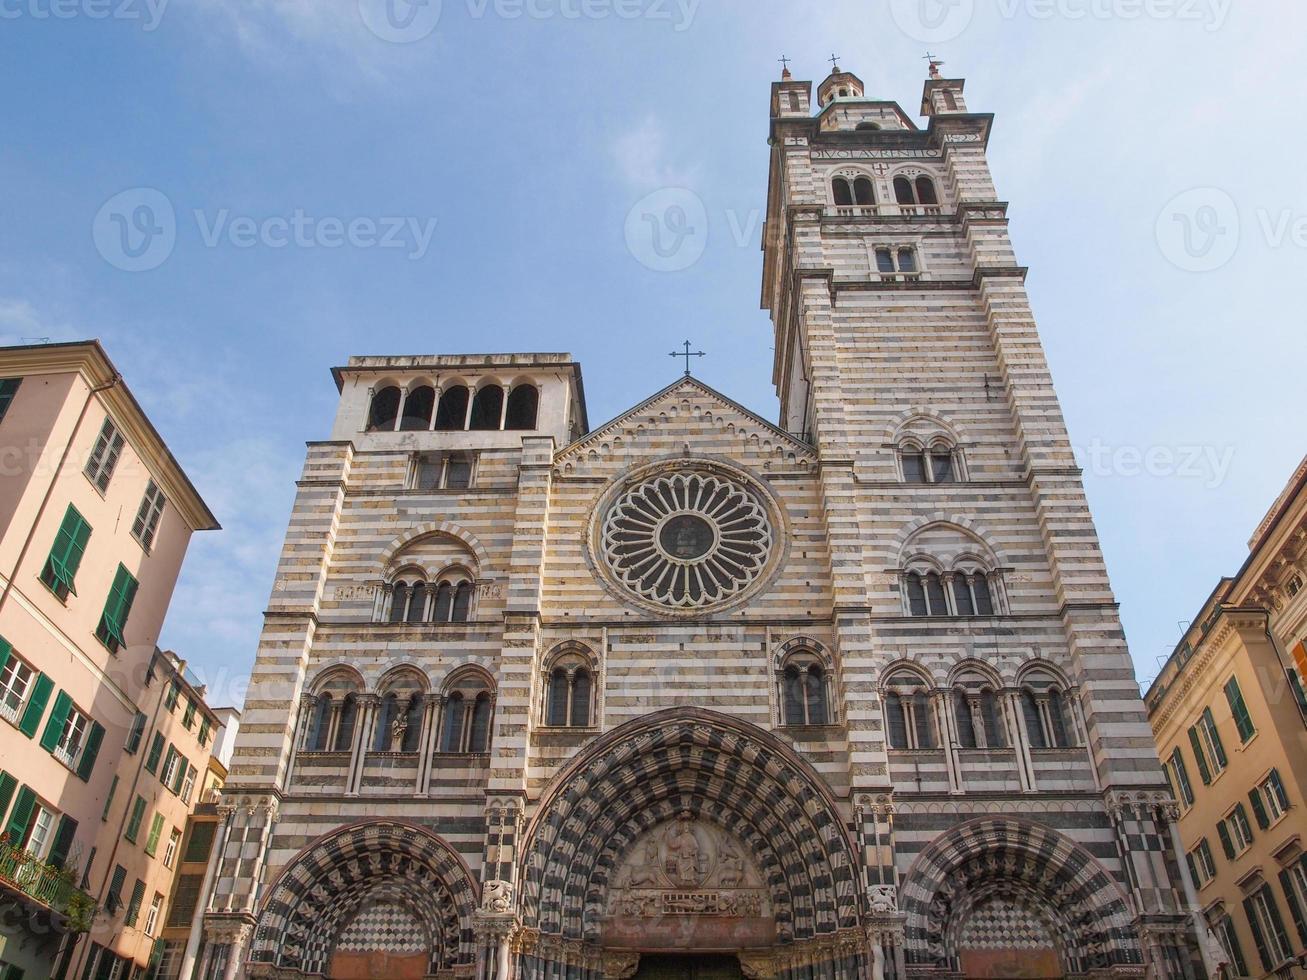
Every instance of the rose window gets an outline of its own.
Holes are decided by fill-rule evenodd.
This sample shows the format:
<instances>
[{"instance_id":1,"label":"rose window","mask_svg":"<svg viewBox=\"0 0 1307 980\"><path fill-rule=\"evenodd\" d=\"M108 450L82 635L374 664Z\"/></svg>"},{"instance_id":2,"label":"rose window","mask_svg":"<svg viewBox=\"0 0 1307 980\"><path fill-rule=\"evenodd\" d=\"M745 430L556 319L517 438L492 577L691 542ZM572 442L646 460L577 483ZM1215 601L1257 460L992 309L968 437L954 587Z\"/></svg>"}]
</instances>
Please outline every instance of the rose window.
<instances>
[{"instance_id":1,"label":"rose window","mask_svg":"<svg viewBox=\"0 0 1307 980\"><path fill-rule=\"evenodd\" d=\"M615 576L627 587L644 599L668 606L690 609L718 603L738 594L759 577L765 567L772 544L772 530L764 509L746 489L720 476L693 472L660 475L645 481L621 496L610 510L602 529L602 550Z\"/></svg>"}]
</instances>

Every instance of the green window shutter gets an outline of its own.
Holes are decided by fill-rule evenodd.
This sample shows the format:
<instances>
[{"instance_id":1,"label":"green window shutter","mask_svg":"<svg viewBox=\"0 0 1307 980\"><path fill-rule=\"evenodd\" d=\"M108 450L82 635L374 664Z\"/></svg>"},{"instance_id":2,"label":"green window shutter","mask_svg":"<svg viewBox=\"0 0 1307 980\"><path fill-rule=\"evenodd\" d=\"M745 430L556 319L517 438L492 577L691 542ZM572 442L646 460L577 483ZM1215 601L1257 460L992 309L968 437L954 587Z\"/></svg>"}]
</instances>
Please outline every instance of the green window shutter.
<instances>
[{"instance_id":1,"label":"green window shutter","mask_svg":"<svg viewBox=\"0 0 1307 980\"><path fill-rule=\"evenodd\" d=\"M134 755L138 750L141 743L147 722L146 714L138 711L135 715L125 748L126 753Z\"/></svg>"},{"instance_id":2,"label":"green window shutter","mask_svg":"<svg viewBox=\"0 0 1307 980\"><path fill-rule=\"evenodd\" d=\"M0 381L0 422L4 418L21 384L22 378L10 378ZM17 977L4 976L1 980L19 980L23 972L15 967L9 969L17 971Z\"/></svg>"},{"instance_id":3,"label":"green window shutter","mask_svg":"<svg viewBox=\"0 0 1307 980\"><path fill-rule=\"evenodd\" d=\"M18 784L16 777L5 771L0 771L0 821L3 821Z\"/></svg>"},{"instance_id":4,"label":"green window shutter","mask_svg":"<svg viewBox=\"0 0 1307 980\"><path fill-rule=\"evenodd\" d=\"M1280 964L1271 962L1271 958L1265 937L1256 913L1256 906L1253 896L1243 900L1245 912L1250 925L1256 947L1264 970L1268 973Z\"/></svg>"},{"instance_id":5,"label":"green window shutter","mask_svg":"<svg viewBox=\"0 0 1307 980\"><path fill-rule=\"evenodd\" d=\"M196 704L193 700L188 698L183 718L183 727L189 730L193 727L197 708Z\"/></svg>"},{"instance_id":6,"label":"green window shutter","mask_svg":"<svg viewBox=\"0 0 1307 980\"><path fill-rule=\"evenodd\" d=\"M1292 884L1292 870L1284 870L1279 873L1279 878L1296 930L1303 945L1307 947L1307 918Z\"/></svg>"},{"instance_id":7,"label":"green window shutter","mask_svg":"<svg viewBox=\"0 0 1307 980\"><path fill-rule=\"evenodd\" d=\"M1295 696L1296 701L1302 711L1307 714L1307 689L1304 688L1303 680L1296 669L1290 668L1288 674Z\"/></svg>"},{"instance_id":8,"label":"green window shutter","mask_svg":"<svg viewBox=\"0 0 1307 980\"><path fill-rule=\"evenodd\" d=\"M110 912L116 912L122 903L121 893L127 874L126 869L120 865L116 865L111 881L110 888L106 900L106 906Z\"/></svg>"},{"instance_id":9,"label":"green window shutter","mask_svg":"<svg viewBox=\"0 0 1307 980\"><path fill-rule=\"evenodd\" d=\"M189 766L188 760L184 756L179 753L178 758L178 763L171 788L174 794L180 794Z\"/></svg>"},{"instance_id":10,"label":"green window shutter","mask_svg":"<svg viewBox=\"0 0 1307 980\"><path fill-rule=\"evenodd\" d=\"M145 767L150 774L157 774L159 763L164 749L165 741L161 733L156 732L154 736L146 762Z\"/></svg>"},{"instance_id":11,"label":"green window shutter","mask_svg":"<svg viewBox=\"0 0 1307 980\"><path fill-rule=\"evenodd\" d=\"M118 568L96 632L97 637L113 650L126 645L123 634L138 587L138 582L121 563Z\"/></svg>"},{"instance_id":12,"label":"green window shutter","mask_svg":"<svg viewBox=\"0 0 1307 980\"><path fill-rule=\"evenodd\" d=\"M1218 833L1224 853L1229 860L1235 859L1235 852L1232 841L1226 821L1222 820L1217 824Z\"/></svg>"},{"instance_id":13,"label":"green window shutter","mask_svg":"<svg viewBox=\"0 0 1307 980\"><path fill-rule=\"evenodd\" d=\"M1287 793L1281 777L1277 769L1273 769L1268 778L1272 791L1276 796L1282 810L1288 810L1290 805Z\"/></svg>"},{"instance_id":14,"label":"green window shutter","mask_svg":"<svg viewBox=\"0 0 1307 980\"><path fill-rule=\"evenodd\" d=\"M102 743L105 730L99 723L92 721L87 738L87 742L78 765L77 775L84 782L88 781L93 770Z\"/></svg>"},{"instance_id":15,"label":"green window shutter","mask_svg":"<svg viewBox=\"0 0 1307 980\"><path fill-rule=\"evenodd\" d=\"M1228 766L1228 761L1219 732L1216 727L1215 720L1210 708L1206 708L1203 714L1212 742L1217 764L1222 770Z\"/></svg>"},{"instance_id":16,"label":"green window shutter","mask_svg":"<svg viewBox=\"0 0 1307 980\"><path fill-rule=\"evenodd\" d=\"M125 926L135 927L138 920L144 897L145 885L139 877L135 882L124 918Z\"/></svg>"},{"instance_id":17,"label":"green window shutter","mask_svg":"<svg viewBox=\"0 0 1307 980\"><path fill-rule=\"evenodd\" d=\"M10 643L2 637L0 637L0 673L6 667L12 653L12 647Z\"/></svg>"},{"instance_id":18,"label":"green window shutter","mask_svg":"<svg viewBox=\"0 0 1307 980\"><path fill-rule=\"evenodd\" d=\"M60 585L76 596L74 580L84 554L91 531L90 526L71 503L66 512L48 558L46 567L48 578L43 572L43 578L53 589Z\"/></svg>"},{"instance_id":19,"label":"green window shutter","mask_svg":"<svg viewBox=\"0 0 1307 980\"><path fill-rule=\"evenodd\" d=\"M206 747L208 743L211 732L211 724L208 718L204 717L201 722L198 738L199 743L201 747Z\"/></svg>"},{"instance_id":20,"label":"green window shutter","mask_svg":"<svg viewBox=\"0 0 1307 980\"><path fill-rule=\"evenodd\" d=\"M180 691L176 681L171 681L165 699L165 708L171 713L177 705Z\"/></svg>"},{"instance_id":21,"label":"green window shutter","mask_svg":"<svg viewBox=\"0 0 1307 980\"><path fill-rule=\"evenodd\" d=\"M1267 812L1259 788L1255 788L1248 794L1250 803L1251 803L1256 821L1261 830L1266 830L1269 826L1269 821Z\"/></svg>"},{"instance_id":22,"label":"green window shutter","mask_svg":"<svg viewBox=\"0 0 1307 980\"><path fill-rule=\"evenodd\" d=\"M1192 853L1187 853L1185 857L1191 881L1196 889L1200 885L1201 881L1198 874L1196 865Z\"/></svg>"},{"instance_id":23,"label":"green window shutter","mask_svg":"<svg viewBox=\"0 0 1307 980\"><path fill-rule=\"evenodd\" d=\"M136 843L146 808L146 800L139 794L134 801L131 815L124 836L129 842Z\"/></svg>"},{"instance_id":24,"label":"green window shutter","mask_svg":"<svg viewBox=\"0 0 1307 980\"><path fill-rule=\"evenodd\" d=\"M1212 780L1210 770L1203 751L1199 735L1196 727L1191 727L1188 732L1192 747L1198 766L1201 779L1204 785L1210 785Z\"/></svg>"},{"instance_id":25,"label":"green window shutter","mask_svg":"<svg viewBox=\"0 0 1307 980\"><path fill-rule=\"evenodd\" d=\"M1264 898L1271 922L1271 927L1275 932L1281 948L1292 951L1293 947L1289 941L1279 907L1269 884L1263 886L1261 893Z\"/></svg>"},{"instance_id":26,"label":"green window shutter","mask_svg":"<svg viewBox=\"0 0 1307 980\"><path fill-rule=\"evenodd\" d=\"M72 847L79 822L65 813L61 818L48 860L49 864L61 869L64 867Z\"/></svg>"},{"instance_id":27,"label":"green window shutter","mask_svg":"<svg viewBox=\"0 0 1307 980\"><path fill-rule=\"evenodd\" d=\"M50 753L58 746L66 722L73 706L72 700L65 691L60 690L56 697L54 706L40 742L41 747Z\"/></svg>"},{"instance_id":28,"label":"green window shutter","mask_svg":"<svg viewBox=\"0 0 1307 980\"><path fill-rule=\"evenodd\" d=\"M1253 724L1241 691L1240 687L1236 678L1231 678L1225 686L1224 690L1233 716L1242 741L1246 743L1257 733Z\"/></svg>"},{"instance_id":29,"label":"green window shutter","mask_svg":"<svg viewBox=\"0 0 1307 980\"><path fill-rule=\"evenodd\" d=\"M29 738L33 737L38 729L52 690L54 686L53 680L45 674L38 674L33 685L33 690L19 722L19 730Z\"/></svg>"},{"instance_id":30,"label":"green window shutter","mask_svg":"<svg viewBox=\"0 0 1307 980\"><path fill-rule=\"evenodd\" d=\"M10 965L5 967L3 974L0 978L0 980L23 980L24 975L24 970L16 966ZM3 418L3 413L0 413L0 418Z\"/></svg>"},{"instance_id":31,"label":"green window shutter","mask_svg":"<svg viewBox=\"0 0 1307 980\"><path fill-rule=\"evenodd\" d=\"M115 773L109 791L107 795L102 813L102 821L107 821L116 791L119 784L119 776Z\"/></svg>"},{"instance_id":32,"label":"green window shutter","mask_svg":"<svg viewBox=\"0 0 1307 980\"><path fill-rule=\"evenodd\" d=\"M25 834L36 803L36 794L24 784L18 791L17 796L6 832L11 841L15 843L21 842Z\"/></svg>"},{"instance_id":33,"label":"green window shutter","mask_svg":"<svg viewBox=\"0 0 1307 980\"><path fill-rule=\"evenodd\" d=\"M153 818L151 828L144 848L147 855L152 857L156 854L159 841L164 825L164 819L162 814L156 813Z\"/></svg>"}]
</instances>

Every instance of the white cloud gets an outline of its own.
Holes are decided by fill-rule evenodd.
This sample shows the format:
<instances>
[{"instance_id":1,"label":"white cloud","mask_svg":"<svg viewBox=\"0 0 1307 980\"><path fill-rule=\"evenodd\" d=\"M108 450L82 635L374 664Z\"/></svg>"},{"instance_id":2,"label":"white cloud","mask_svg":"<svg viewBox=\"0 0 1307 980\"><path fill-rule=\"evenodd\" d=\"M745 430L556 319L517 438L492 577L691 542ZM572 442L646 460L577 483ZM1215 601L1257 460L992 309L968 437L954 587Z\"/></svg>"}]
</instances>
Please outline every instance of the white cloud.
<instances>
[{"instance_id":1,"label":"white cloud","mask_svg":"<svg viewBox=\"0 0 1307 980\"><path fill-rule=\"evenodd\" d=\"M634 127L619 135L614 142L612 150L620 178L634 189L641 190L668 187L686 187L695 185L700 179L700 165L673 160L665 127L658 119L649 115Z\"/></svg>"}]
</instances>

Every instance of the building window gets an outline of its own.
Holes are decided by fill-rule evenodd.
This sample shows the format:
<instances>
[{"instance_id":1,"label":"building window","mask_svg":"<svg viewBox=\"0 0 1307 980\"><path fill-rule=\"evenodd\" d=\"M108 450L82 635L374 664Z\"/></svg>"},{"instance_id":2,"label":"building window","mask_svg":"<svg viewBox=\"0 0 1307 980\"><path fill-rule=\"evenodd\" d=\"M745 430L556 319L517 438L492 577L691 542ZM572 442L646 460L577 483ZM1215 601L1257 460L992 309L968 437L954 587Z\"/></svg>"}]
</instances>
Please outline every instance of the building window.
<instances>
[{"instance_id":1,"label":"building window","mask_svg":"<svg viewBox=\"0 0 1307 980\"><path fill-rule=\"evenodd\" d=\"M157 813L153 816L150 830L147 836L147 840L144 849L147 855L153 857L157 854L158 846L162 833L164 825L164 818L161 813Z\"/></svg>"},{"instance_id":2,"label":"building window","mask_svg":"<svg viewBox=\"0 0 1307 980\"><path fill-rule=\"evenodd\" d=\"M206 863L209 859L214 841L217 828L217 824L213 822L191 823L190 835L187 840L182 862L189 864Z\"/></svg>"},{"instance_id":3,"label":"building window","mask_svg":"<svg viewBox=\"0 0 1307 980\"><path fill-rule=\"evenodd\" d=\"M157 773L159 764L163 754L165 746L165 739L161 732L155 732L145 765L146 770L152 774Z\"/></svg>"},{"instance_id":4,"label":"building window","mask_svg":"<svg viewBox=\"0 0 1307 980\"><path fill-rule=\"evenodd\" d=\"M97 752L103 729L86 715L75 707L65 692L60 691L42 739L42 746L70 769L78 772L87 756L93 765L94 752L89 752L93 734Z\"/></svg>"},{"instance_id":5,"label":"building window","mask_svg":"<svg viewBox=\"0 0 1307 980\"><path fill-rule=\"evenodd\" d=\"M171 869L174 865L178 848L180 844L181 836L181 832L174 827L170 832L169 838L165 847L163 858L163 863L165 867Z\"/></svg>"},{"instance_id":6,"label":"building window","mask_svg":"<svg viewBox=\"0 0 1307 980\"><path fill-rule=\"evenodd\" d=\"M1062 749L1074 747L1077 743L1074 734L1075 730L1071 717L1071 707L1057 681L1043 671L1033 671L1023 680L1020 700L1029 744L1032 749Z\"/></svg>"},{"instance_id":7,"label":"building window","mask_svg":"<svg viewBox=\"0 0 1307 980\"><path fill-rule=\"evenodd\" d=\"M832 180L832 191L834 204L838 207L871 207L875 205L874 183L866 176L839 175Z\"/></svg>"},{"instance_id":8,"label":"building window","mask_svg":"<svg viewBox=\"0 0 1307 980\"><path fill-rule=\"evenodd\" d=\"M1269 885L1264 886L1244 900L1244 905L1264 969L1269 972L1275 972L1293 956L1279 908Z\"/></svg>"},{"instance_id":9,"label":"building window","mask_svg":"<svg viewBox=\"0 0 1307 980\"><path fill-rule=\"evenodd\" d=\"M169 909L166 925L171 928L189 926L199 904L204 875L198 872L197 874L182 874L177 877L173 900Z\"/></svg>"},{"instance_id":10,"label":"building window","mask_svg":"<svg viewBox=\"0 0 1307 980\"><path fill-rule=\"evenodd\" d=\"M1252 722L1237 679L1232 677L1226 684L1224 689L1238 732L1243 743L1247 744L1256 734L1256 729Z\"/></svg>"},{"instance_id":11,"label":"building window","mask_svg":"<svg viewBox=\"0 0 1307 980\"><path fill-rule=\"evenodd\" d=\"M147 914L144 926L144 931L148 936L153 937L157 935L164 897L161 893L156 892L153 898Z\"/></svg>"},{"instance_id":12,"label":"building window","mask_svg":"<svg viewBox=\"0 0 1307 980\"><path fill-rule=\"evenodd\" d=\"M913 180L907 176L896 177L893 182L896 200L899 205L910 206L916 205L927 206L936 206L939 202L934 182L928 176L922 175Z\"/></svg>"},{"instance_id":13,"label":"building window","mask_svg":"<svg viewBox=\"0 0 1307 980\"><path fill-rule=\"evenodd\" d=\"M957 451L947 443L937 442L928 449L921 445L910 442L900 446L898 451L903 482L913 484L949 484L959 482L960 468L957 461Z\"/></svg>"},{"instance_id":14,"label":"building window","mask_svg":"<svg viewBox=\"0 0 1307 980\"><path fill-rule=\"evenodd\" d=\"M594 679L589 659L578 653L568 653L555 659L552 668L547 675L547 688L545 702L545 725L551 727L587 728L593 726L594 696Z\"/></svg>"},{"instance_id":15,"label":"building window","mask_svg":"<svg viewBox=\"0 0 1307 980\"><path fill-rule=\"evenodd\" d=\"M197 711L197 705L194 699L188 697L186 701L186 707L183 714L182 724L185 729L189 731L193 728Z\"/></svg>"},{"instance_id":16,"label":"building window","mask_svg":"<svg viewBox=\"0 0 1307 980\"><path fill-rule=\"evenodd\" d=\"M1291 598L1296 596L1302 591L1303 585L1303 578L1299 575L1294 575L1288 582L1286 586L1288 594Z\"/></svg>"},{"instance_id":17,"label":"building window","mask_svg":"<svg viewBox=\"0 0 1307 980\"><path fill-rule=\"evenodd\" d=\"M164 495L154 481L150 480L134 521L131 533L138 541L147 553L151 551L166 502Z\"/></svg>"},{"instance_id":18,"label":"building window","mask_svg":"<svg viewBox=\"0 0 1307 980\"><path fill-rule=\"evenodd\" d=\"M1240 802L1218 825L1218 831L1226 857L1233 860L1249 848L1253 842L1253 833L1244 806Z\"/></svg>"},{"instance_id":19,"label":"building window","mask_svg":"<svg viewBox=\"0 0 1307 980\"><path fill-rule=\"evenodd\" d=\"M323 693L316 698L310 723L306 734L305 751L312 752L327 752L331 722L333 702L332 694Z\"/></svg>"},{"instance_id":20,"label":"building window","mask_svg":"<svg viewBox=\"0 0 1307 980\"><path fill-rule=\"evenodd\" d=\"M455 385L445 389L440 398L434 427L436 431L460 431L466 429L466 418L470 395L469 389L463 385Z\"/></svg>"},{"instance_id":21,"label":"building window","mask_svg":"<svg viewBox=\"0 0 1307 980\"><path fill-rule=\"evenodd\" d=\"M539 392L533 384L523 383L513 387L508 399L505 424L505 429L511 431L534 431L537 427Z\"/></svg>"},{"instance_id":22,"label":"building window","mask_svg":"<svg viewBox=\"0 0 1307 980\"><path fill-rule=\"evenodd\" d=\"M429 385L420 385L407 393L403 400L403 408L399 426L401 431L425 431L430 429L435 407L435 390Z\"/></svg>"},{"instance_id":23,"label":"building window","mask_svg":"<svg viewBox=\"0 0 1307 980\"><path fill-rule=\"evenodd\" d=\"M1210 709L1205 709L1197 724L1189 729L1189 737L1199 769L1201 779L1204 785L1209 785L1224 771L1228 762L1222 742Z\"/></svg>"},{"instance_id":24,"label":"building window","mask_svg":"<svg viewBox=\"0 0 1307 980\"><path fill-rule=\"evenodd\" d=\"M102 494L106 492L126 441L110 419L106 417L84 472L94 485Z\"/></svg>"},{"instance_id":25,"label":"building window","mask_svg":"<svg viewBox=\"0 0 1307 980\"><path fill-rule=\"evenodd\" d=\"M1196 888L1201 889L1216 876L1216 870L1212 853L1207 840L1203 839L1196 848L1187 855L1190 871Z\"/></svg>"},{"instance_id":26,"label":"building window","mask_svg":"<svg viewBox=\"0 0 1307 980\"><path fill-rule=\"evenodd\" d=\"M501 429L505 395L502 387L491 384L480 388L473 398L469 418L468 429L472 431L495 431Z\"/></svg>"},{"instance_id":27,"label":"building window","mask_svg":"<svg viewBox=\"0 0 1307 980\"><path fill-rule=\"evenodd\" d=\"M0 421L3 421L21 384L21 379L12 378L0 380Z\"/></svg>"},{"instance_id":28,"label":"building window","mask_svg":"<svg viewBox=\"0 0 1307 980\"><path fill-rule=\"evenodd\" d=\"M424 490L463 490L472 487L475 458L474 454L462 452L446 453L421 453L416 456L410 483L411 489Z\"/></svg>"},{"instance_id":29,"label":"building window","mask_svg":"<svg viewBox=\"0 0 1307 980\"><path fill-rule=\"evenodd\" d=\"M955 681L952 693L953 711L960 747L971 749L994 749L1006 747L999 698L990 679L974 671L968 671Z\"/></svg>"},{"instance_id":30,"label":"building window","mask_svg":"<svg viewBox=\"0 0 1307 980\"><path fill-rule=\"evenodd\" d=\"M877 272L883 276L917 276L921 271L916 246L877 246L874 251Z\"/></svg>"},{"instance_id":31,"label":"building window","mask_svg":"<svg viewBox=\"0 0 1307 980\"><path fill-rule=\"evenodd\" d=\"M212 725L208 717L206 716L201 719L200 728L197 737L198 744L202 748L207 747L210 737L212 729Z\"/></svg>"},{"instance_id":32,"label":"building window","mask_svg":"<svg viewBox=\"0 0 1307 980\"><path fill-rule=\"evenodd\" d=\"M953 571L942 574L935 572L908 572L905 581L909 615L916 617L956 616L967 617L982 617L995 615L995 606L988 576L982 569Z\"/></svg>"},{"instance_id":33,"label":"building window","mask_svg":"<svg viewBox=\"0 0 1307 980\"><path fill-rule=\"evenodd\" d=\"M1194 794L1187 770L1180 748L1176 747L1173 752L1166 766L1167 774L1171 781L1173 791L1185 807L1192 807L1195 801Z\"/></svg>"},{"instance_id":34,"label":"building window","mask_svg":"<svg viewBox=\"0 0 1307 980\"><path fill-rule=\"evenodd\" d=\"M450 754L480 754L489 751L490 732L493 713L493 700L488 686L479 676L473 675L466 678L463 682L454 684L452 692L446 696L441 729L440 752Z\"/></svg>"},{"instance_id":35,"label":"building window","mask_svg":"<svg viewBox=\"0 0 1307 980\"><path fill-rule=\"evenodd\" d=\"M30 665L6 648L0 647L2 653L3 665L0 669L0 714L14 724L18 724L38 674Z\"/></svg>"},{"instance_id":36,"label":"building window","mask_svg":"<svg viewBox=\"0 0 1307 980\"><path fill-rule=\"evenodd\" d=\"M397 422L401 397L400 389L395 386L386 386L375 392L371 401L366 432L393 431Z\"/></svg>"},{"instance_id":37,"label":"building window","mask_svg":"<svg viewBox=\"0 0 1307 980\"><path fill-rule=\"evenodd\" d=\"M1278 770L1273 770L1249 794L1255 817L1261 829L1266 830L1286 815L1289 809L1289 801L1286 790Z\"/></svg>"},{"instance_id":38,"label":"building window","mask_svg":"<svg viewBox=\"0 0 1307 980\"><path fill-rule=\"evenodd\" d=\"M127 825L124 832L125 839L132 843L137 842L147 806L147 802L143 796L137 795L135 799Z\"/></svg>"},{"instance_id":39,"label":"building window","mask_svg":"<svg viewBox=\"0 0 1307 980\"><path fill-rule=\"evenodd\" d=\"M127 754L133 755L139 750L147 723L146 715L138 711L134 717L124 749Z\"/></svg>"},{"instance_id":40,"label":"building window","mask_svg":"<svg viewBox=\"0 0 1307 980\"><path fill-rule=\"evenodd\" d=\"M801 651L790 656L782 669L780 679L782 714L782 723L789 727L823 726L831 723L830 698L830 676L816 654Z\"/></svg>"},{"instance_id":41,"label":"building window","mask_svg":"<svg viewBox=\"0 0 1307 980\"><path fill-rule=\"evenodd\" d=\"M179 794L182 801L189 804L192 796L198 773L194 766L187 765L184 779L183 779Z\"/></svg>"},{"instance_id":42,"label":"building window","mask_svg":"<svg viewBox=\"0 0 1307 980\"><path fill-rule=\"evenodd\" d=\"M144 900L145 884L143 880L136 879L124 917L124 924L129 927L136 927Z\"/></svg>"},{"instance_id":43,"label":"building window","mask_svg":"<svg viewBox=\"0 0 1307 980\"><path fill-rule=\"evenodd\" d=\"M886 725L891 748L903 750L932 750L938 746L937 731L931 695L925 683L919 676L907 671L901 671L894 674L887 683L885 695Z\"/></svg>"},{"instance_id":44,"label":"building window","mask_svg":"<svg viewBox=\"0 0 1307 980\"><path fill-rule=\"evenodd\" d=\"M54 592L61 601L66 601L69 594L76 595L74 580L91 533L91 527L74 506L70 503L40 577L43 583Z\"/></svg>"},{"instance_id":45,"label":"building window","mask_svg":"<svg viewBox=\"0 0 1307 980\"><path fill-rule=\"evenodd\" d=\"M120 563L108 597L95 635L111 652L117 652L126 642L123 635L138 588L138 581Z\"/></svg>"},{"instance_id":46,"label":"building window","mask_svg":"<svg viewBox=\"0 0 1307 980\"><path fill-rule=\"evenodd\" d=\"M1233 922L1229 915L1223 915L1212 924L1212 930L1226 952L1234 969L1234 977L1249 977L1248 968L1243 953Z\"/></svg>"},{"instance_id":47,"label":"building window","mask_svg":"<svg viewBox=\"0 0 1307 980\"><path fill-rule=\"evenodd\" d=\"M106 897L106 909L111 913L115 913L122 905L122 889L125 883L127 872L123 865L116 865L114 870Z\"/></svg>"}]
</instances>

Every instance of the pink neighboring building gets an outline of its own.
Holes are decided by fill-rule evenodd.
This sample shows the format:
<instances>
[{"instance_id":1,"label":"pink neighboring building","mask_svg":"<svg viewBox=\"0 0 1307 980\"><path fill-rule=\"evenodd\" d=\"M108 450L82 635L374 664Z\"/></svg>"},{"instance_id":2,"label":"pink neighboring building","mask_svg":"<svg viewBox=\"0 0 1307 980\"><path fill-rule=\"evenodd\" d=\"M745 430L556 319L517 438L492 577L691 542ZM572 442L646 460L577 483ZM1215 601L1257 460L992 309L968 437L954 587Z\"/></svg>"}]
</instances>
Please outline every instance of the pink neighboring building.
<instances>
[{"instance_id":1,"label":"pink neighboring building","mask_svg":"<svg viewBox=\"0 0 1307 980\"><path fill-rule=\"evenodd\" d=\"M0 978L58 976L75 945L114 870L110 858L121 830L111 792L120 770L151 746L143 706L156 699L158 685L146 679L191 534L218 524L97 341L0 348L0 835L0 897L23 911L0 922ZM97 933L107 926L103 909L94 923Z\"/></svg>"}]
</instances>

